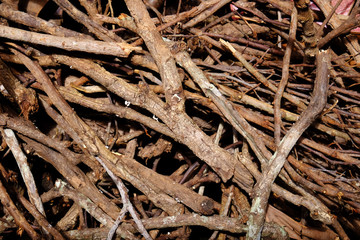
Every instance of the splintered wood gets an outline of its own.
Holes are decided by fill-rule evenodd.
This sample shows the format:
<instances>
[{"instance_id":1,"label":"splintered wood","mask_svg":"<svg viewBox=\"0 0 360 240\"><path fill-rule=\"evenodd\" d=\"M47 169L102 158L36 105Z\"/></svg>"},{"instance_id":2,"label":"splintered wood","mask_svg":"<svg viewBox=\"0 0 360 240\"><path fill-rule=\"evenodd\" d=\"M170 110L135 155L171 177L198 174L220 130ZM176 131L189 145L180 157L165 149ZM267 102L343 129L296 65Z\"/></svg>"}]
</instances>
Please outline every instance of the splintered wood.
<instances>
[{"instance_id":1,"label":"splintered wood","mask_svg":"<svg viewBox=\"0 0 360 240\"><path fill-rule=\"evenodd\" d=\"M295 239L357 239L360 235L360 92L360 47L358 35L360 24L359 1L251 0L247 1L211 0L144 1L140 0L109 1L29 0L24 2L4 0L0 5L0 179L0 237L6 239Z\"/></svg>"}]
</instances>

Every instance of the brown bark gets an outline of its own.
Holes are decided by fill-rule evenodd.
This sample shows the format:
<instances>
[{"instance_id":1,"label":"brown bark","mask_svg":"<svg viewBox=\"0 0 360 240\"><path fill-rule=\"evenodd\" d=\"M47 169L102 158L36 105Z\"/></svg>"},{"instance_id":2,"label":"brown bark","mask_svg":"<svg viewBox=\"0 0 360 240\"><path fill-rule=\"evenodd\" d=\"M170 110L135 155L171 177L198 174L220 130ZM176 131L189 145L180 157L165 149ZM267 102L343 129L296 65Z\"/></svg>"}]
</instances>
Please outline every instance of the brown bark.
<instances>
[{"instance_id":1,"label":"brown bark","mask_svg":"<svg viewBox=\"0 0 360 240\"><path fill-rule=\"evenodd\" d=\"M348 18L335 13L342 2L335 4L315 0L321 12L310 10L308 1L285 2L277 0L255 1L204 1L190 0L149 2L140 1L55 0L56 12L51 9L54 3L49 1L45 8L37 7L35 16L24 6L5 1L0 6L0 35L4 40L0 49L0 126L3 130L0 140L1 203L0 233L6 237L22 233L33 239L44 237L79 239L97 238L154 239L194 239L206 235L210 239L244 238L295 239L348 239L357 237L360 207L359 186L360 105L358 62L359 43L351 28L358 26L358 0ZM323 46L330 48L318 58L319 62L308 61ZM323 55L328 56L325 64L320 61ZM322 22L319 28L314 22Z\"/></svg>"}]
</instances>

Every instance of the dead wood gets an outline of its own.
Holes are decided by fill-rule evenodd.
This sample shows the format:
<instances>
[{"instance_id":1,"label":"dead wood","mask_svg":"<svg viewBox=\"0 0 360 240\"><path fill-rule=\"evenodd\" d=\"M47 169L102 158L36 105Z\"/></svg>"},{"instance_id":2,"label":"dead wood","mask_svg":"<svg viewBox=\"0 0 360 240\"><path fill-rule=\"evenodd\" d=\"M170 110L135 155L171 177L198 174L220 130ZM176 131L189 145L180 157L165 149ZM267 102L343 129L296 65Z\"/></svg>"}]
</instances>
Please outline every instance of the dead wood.
<instances>
[{"instance_id":1,"label":"dead wood","mask_svg":"<svg viewBox=\"0 0 360 240\"><path fill-rule=\"evenodd\" d=\"M245 1L214 0L144 1L138 0L112 1L71 0L37 1L28 0L27 6L9 1L0 2L0 114L0 199L2 204L0 220L0 236L5 238L58 239L200 239L357 239L359 235L360 191L359 185L360 171L360 101L359 86L360 46L357 33L359 24L359 1L344 7L343 2L287 0ZM345 7L346 13L338 12Z\"/></svg>"}]
</instances>

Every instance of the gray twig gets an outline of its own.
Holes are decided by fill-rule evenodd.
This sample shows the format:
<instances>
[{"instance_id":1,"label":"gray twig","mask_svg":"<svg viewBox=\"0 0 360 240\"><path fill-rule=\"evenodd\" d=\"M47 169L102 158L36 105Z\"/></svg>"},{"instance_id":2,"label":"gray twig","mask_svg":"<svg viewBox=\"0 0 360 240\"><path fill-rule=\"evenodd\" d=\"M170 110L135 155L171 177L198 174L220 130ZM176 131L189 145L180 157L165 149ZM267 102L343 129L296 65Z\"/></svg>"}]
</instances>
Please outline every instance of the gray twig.
<instances>
[{"instance_id":1,"label":"gray twig","mask_svg":"<svg viewBox=\"0 0 360 240\"><path fill-rule=\"evenodd\" d=\"M126 209L130 213L134 220L137 226L139 231L145 238L145 239L149 240L153 239L151 237L145 228L143 224L137 215L135 210L132 204L131 203L127 193L128 191L123 183L120 178L117 177L105 164L100 157L95 157L100 164L102 165L116 185L120 193L123 203L123 209ZM124 213L125 212L121 211L118 218L119 220ZM108 239L111 239L110 233L109 232Z\"/></svg>"},{"instance_id":2,"label":"gray twig","mask_svg":"<svg viewBox=\"0 0 360 240\"><path fill-rule=\"evenodd\" d=\"M325 106L327 99L327 93L330 74L330 57L327 51L320 51L317 57L317 75L315 81L313 95L308 107L301 115L299 119L283 138L277 150L269 161L269 165L265 170L262 178L255 187L254 192L254 196L248 222L249 229L247 233L247 239L251 240L260 239L266 213L266 209L268 204L268 199L270 195L272 185L283 166L289 153L303 133L314 121L322 111Z\"/></svg>"}]
</instances>

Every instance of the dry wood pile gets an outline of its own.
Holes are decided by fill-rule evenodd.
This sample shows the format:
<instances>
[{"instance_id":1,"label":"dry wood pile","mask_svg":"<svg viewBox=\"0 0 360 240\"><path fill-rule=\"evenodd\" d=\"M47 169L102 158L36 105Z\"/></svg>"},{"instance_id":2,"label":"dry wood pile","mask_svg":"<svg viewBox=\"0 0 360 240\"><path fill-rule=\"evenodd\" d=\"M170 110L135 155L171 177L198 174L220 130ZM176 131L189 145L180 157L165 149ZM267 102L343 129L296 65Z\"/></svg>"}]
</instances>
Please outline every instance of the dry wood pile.
<instances>
[{"instance_id":1,"label":"dry wood pile","mask_svg":"<svg viewBox=\"0 0 360 240\"><path fill-rule=\"evenodd\" d=\"M0 54L0 144L0 198L1 202L0 239L281 239L357 239L360 235L360 127L359 85L360 49L356 29L360 24L359 1L297 0L202 0L152 1L132 0L116 1L86 0L22 1L2 0L0 6L1 23L0 28L1 47ZM340 13L340 7L349 11Z\"/></svg>"}]
</instances>

